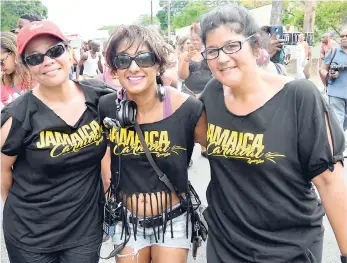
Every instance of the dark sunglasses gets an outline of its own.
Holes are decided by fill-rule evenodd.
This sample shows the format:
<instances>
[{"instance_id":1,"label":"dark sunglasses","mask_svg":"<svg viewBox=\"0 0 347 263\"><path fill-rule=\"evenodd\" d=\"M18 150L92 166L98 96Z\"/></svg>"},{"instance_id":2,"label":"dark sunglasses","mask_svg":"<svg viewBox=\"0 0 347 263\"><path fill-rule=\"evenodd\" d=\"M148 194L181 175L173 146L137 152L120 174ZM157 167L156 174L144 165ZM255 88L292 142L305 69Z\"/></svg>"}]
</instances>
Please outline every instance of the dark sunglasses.
<instances>
[{"instance_id":1,"label":"dark sunglasses","mask_svg":"<svg viewBox=\"0 0 347 263\"><path fill-rule=\"evenodd\" d=\"M4 59L0 60L0 65L3 66L4 66L4 63L5 61L9 56L12 52L8 52L10 53L7 53L6 57Z\"/></svg>"},{"instance_id":2,"label":"dark sunglasses","mask_svg":"<svg viewBox=\"0 0 347 263\"><path fill-rule=\"evenodd\" d=\"M43 63L45 55L53 59L57 58L64 54L66 50L66 48L64 44L60 43L48 49L45 54L39 53L34 54L27 56L24 60L27 65L31 66L35 66L40 64Z\"/></svg>"},{"instance_id":3,"label":"dark sunglasses","mask_svg":"<svg viewBox=\"0 0 347 263\"><path fill-rule=\"evenodd\" d=\"M135 56L131 56L124 54L116 55L114 59L113 60L113 64L115 68L122 70L122 69L126 69L130 67L133 60L134 60L139 67L146 68L154 66L156 62L156 58L154 53L152 52L142 52L144 53L140 53Z\"/></svg>"},{"instance_id":4,"label":"dark sunglasses","mask_svg":"<svg viewBox=\"0 0 347 263\"><path fill-rule=\"evenodd\" d=\"M347 39L347 34L343 35L344 34L340 35L340 37L342 40L345 36Z\"/></svg>"}]
</instances>

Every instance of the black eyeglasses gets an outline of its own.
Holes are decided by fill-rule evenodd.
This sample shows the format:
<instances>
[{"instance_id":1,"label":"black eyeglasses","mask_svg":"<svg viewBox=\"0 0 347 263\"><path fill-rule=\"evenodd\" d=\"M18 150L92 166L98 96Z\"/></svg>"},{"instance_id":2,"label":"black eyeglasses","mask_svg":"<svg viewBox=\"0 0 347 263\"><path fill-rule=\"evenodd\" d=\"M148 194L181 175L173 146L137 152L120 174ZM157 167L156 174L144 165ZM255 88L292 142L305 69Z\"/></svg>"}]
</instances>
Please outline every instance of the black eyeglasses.
<instances>
[{"instance_id":1,"label":"black eyeglasses","mask_svg":"<svg viewBox=\"0 0 347 263\"><path fill-rule=\"evenodd\" d=\"M7 53L6 57L4 59L0 60L0 65L3 66L4 66L4 63L5 61L9 56L12 52L8 52L10 53Z\"/></svg>"},{"instance_id":2,"label":"black eyeglasses","mask_svg":"<svg viewBox=\"0 0 347 263\"><path fill-rule=\"evenodd\" d=\"M244 43L254 36L253 34L242 41L233 41L226 44L223 47L219 48L211 48L207 49L202 52L201 53L204 59L207 60L211 60L216 59L219 55L220 50L221 50L226 54L232 54L237 52L241 50L243 46Z\"/></svg>"},{"instance_id":3,"label":"black eyeglasses","mask_svg":"<svg viewBox=\"0 0 347 263\"><path fill-rule=\"evenodd\" d=\"M131 56L124 54L116 55L114 59L113 60L113 65L118 69L123 70L121 69L126 69L130 67L133 60L134 60L139 67L146 68L154 66L156 62L156 58L154 53L152 52L142 52L144 53L140 53L135 56Z\"/></svg>"},{"instance_id":4,"label":"black eyeglasses","mask_svg":"<svg viewBox=\"0 0 347 263\"><path fill-rule=\"evenodd\" d=\"M340 37L342 40L345 36L347 39L347 34L343 35L344 34L340 35Z\"/></svg>"},{"instance_id":5,"label":"black eyeglasses","mask_svg":"<svg viewBox=\"0 0 347 263\"><path fill-rule=\"evenodd\" d=\"M53 59L57 58L64 54L66 50L66 48L64 44L60 43L48 49L45 54L39 53L33 54L28 56L24 59L26 64L30 66L35 66L40 64L43 63L45 55Z\"/></svg>"}]
</instances>

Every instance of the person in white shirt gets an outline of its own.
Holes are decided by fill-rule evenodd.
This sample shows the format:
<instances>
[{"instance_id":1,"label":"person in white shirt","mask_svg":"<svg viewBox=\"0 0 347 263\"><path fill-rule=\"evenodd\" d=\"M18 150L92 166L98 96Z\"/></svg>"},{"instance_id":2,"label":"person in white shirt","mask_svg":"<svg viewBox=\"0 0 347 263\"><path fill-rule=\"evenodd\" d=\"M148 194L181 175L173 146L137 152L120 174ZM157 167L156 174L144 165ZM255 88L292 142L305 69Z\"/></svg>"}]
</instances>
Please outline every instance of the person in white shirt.
<instances>
[{"instance_id":1,"label":"person in white shirt","mask_svg":"<svg viewBox=\"0 0 347 263\"><path fill-rule=\"evenodd\" d=\"M302 79L306 78L304 73L304 69L307 63L308 63L309 55L309 47L306 41L305 40L305 36L304 34L300 34L298 43L296 48L297 60L297 70L296 79Z\"/></svg>"},{"instance_id":2,"label":"person in white shirt","mask_svg":"<svg viewBox=\"0 0 347 263\"><path fill-rule=\"evenodd\" d=\"M83 72L83 79L89 79L93 78L99 74L99 72L103 72L103 70L100 49L100 43L99 43L95 41L91 41L90 46L90 50L84 53L81 57L81 59L79 63L79 67L84 67ZM78 80L79 78L79 72L77 78Z\"/></svg>"}]
</instances>

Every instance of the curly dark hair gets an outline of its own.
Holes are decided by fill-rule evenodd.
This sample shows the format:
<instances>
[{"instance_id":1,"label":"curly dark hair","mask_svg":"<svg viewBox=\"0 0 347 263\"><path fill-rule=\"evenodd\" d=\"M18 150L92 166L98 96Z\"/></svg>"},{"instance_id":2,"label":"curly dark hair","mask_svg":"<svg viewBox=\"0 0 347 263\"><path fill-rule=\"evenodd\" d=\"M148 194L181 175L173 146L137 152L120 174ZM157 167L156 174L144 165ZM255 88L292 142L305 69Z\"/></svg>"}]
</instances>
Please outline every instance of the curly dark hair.
<instances>
[{"instance_id":1,"label":"curly dark hair","mask_svg":"<svg viewBox=\"0 0 347 263\"><path fill-rule=\"evenodd\" d=\"M206 46L206 40L208 32L212 31L221 26L227 26L231 31L244 36L244 37L248 37L254 34L260 33L260 30L255 20L250 13L246 8L235 4L228 4L230 5L221 6L214 9L203 15L200 22L201 26L201 35L202 41ZM252 41L248 41L253 49L257 48L254 37Z\"/></svg>"},{"instance_id":2,"label":"curly dark hair","mask_svg":"<svg viewBox=\"0 0 347 263\"><path fill-rule=\"evenodd\" d=\"M163 37L158 33L150 29L143 26L135 25L122 25L116 29L109 39L105 54L106 61L112 71L116 71L117 69L113 64L113 58L117 55L116 51L120 44L124 41L126 41L126 46L125 51L134 45L140 47L144 45L148 47L150 51L154 53L156 58L156 62L159 66L159 72L163 73L167 67L169 63L168 59L168 55L174 51L172 47L167 43L165 42Z\"/></svg>"}]
</instances>

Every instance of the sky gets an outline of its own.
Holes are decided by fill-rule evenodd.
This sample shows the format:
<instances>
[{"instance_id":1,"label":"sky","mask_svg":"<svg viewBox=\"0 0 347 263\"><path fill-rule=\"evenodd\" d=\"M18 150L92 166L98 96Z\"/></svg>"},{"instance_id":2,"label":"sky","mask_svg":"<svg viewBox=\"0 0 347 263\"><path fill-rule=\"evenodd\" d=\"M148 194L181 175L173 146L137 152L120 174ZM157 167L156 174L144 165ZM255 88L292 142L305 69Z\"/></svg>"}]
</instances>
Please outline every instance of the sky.
<instances>
[{"instance_id":1,"label":"sky","mask_svg":"<svg viewBox=\"0 0 347 263\"><path fill-rule=\"evenodd\" d=\"M93 0L95 1L87 0L40 0L48 9L48 19L57 24L64 33L77 33L87 38L93 35L100 26L111 25L130 24L137 20L141 14L146 14L150 15L150 10L151 0ZM159 9L159 0L153 0L153 15L155 15Z\"/></svg>"}]
</instances>

